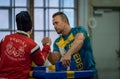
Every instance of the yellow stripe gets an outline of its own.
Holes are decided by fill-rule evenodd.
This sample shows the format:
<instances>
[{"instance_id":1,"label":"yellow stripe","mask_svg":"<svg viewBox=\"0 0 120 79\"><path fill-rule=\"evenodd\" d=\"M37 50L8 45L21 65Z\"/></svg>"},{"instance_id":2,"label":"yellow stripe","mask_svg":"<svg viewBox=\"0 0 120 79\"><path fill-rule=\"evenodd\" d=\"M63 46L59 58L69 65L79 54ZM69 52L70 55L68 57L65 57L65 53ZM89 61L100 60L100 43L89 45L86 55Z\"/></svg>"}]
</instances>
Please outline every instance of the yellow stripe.
<instances>
[{"instance_id":1,"label":"yellow stripe","mask_svg":"<svg viewBox=\"0 0 120 79\"><path fill-rule=\"evenodd\" d=\"M51 71L55 71L55 65L52 65L48 66L48 69Z\"/></svg>"},{"instance_id":2,"label":"yellow stripe","mask_svg":"<svg viewBox=\"0 0 120 79\"><path fill-rule=\"evenodd\" d=\"M37 66L35 63L35 62L32 61L32 66Z\"/></svg>"},{"instance_id":3,"label":"yellow stripe","mask_svg":"<svg viewBox=\"0 0 120 79\"><path fill-rule=\"evenodd\" d=\"M74 78L74 71L66 71L67 75L67 78Z\"/></svg>"},{"instance_id":4,"label":"yellow stripe","mask_svg":"<svg viewBox=\"0 0 120 79\"><path fill-rule=\"evenodd\" d=\"M56 43L59 47L64 48L65 44L64 45L65 42L63 38L61 37L59 42Z\"/></svg>"},{"instance_id":5,"label":"yellow stripe","mask_svg":"<svg viewBox=\"0 0 120 79\"><path fill-rule=\"evenodd\" d=\"M29 77L32 77L33 71L30 71L29 73Z\"/></svg>"},{"instance_id":6,"label":"yellow stripe","mask_svg":"<svg viewBox=\"0 0 120 79\"><path fill-rule=\"evenodd\" d=\"M65 40L61 37L59 42L56 43L59 47L64 48L68 43L74 39L74 38L73 34L69 34L71 35L64 41Z\"/></svg>"}]
</instances>

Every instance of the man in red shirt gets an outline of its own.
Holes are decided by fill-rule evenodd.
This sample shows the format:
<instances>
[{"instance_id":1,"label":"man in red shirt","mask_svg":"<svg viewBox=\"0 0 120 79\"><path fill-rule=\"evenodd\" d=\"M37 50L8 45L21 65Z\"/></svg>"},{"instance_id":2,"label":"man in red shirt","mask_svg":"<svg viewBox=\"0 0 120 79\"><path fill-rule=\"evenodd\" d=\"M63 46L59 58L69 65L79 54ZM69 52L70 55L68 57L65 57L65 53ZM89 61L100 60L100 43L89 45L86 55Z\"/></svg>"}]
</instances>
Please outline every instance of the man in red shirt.
<instances>
[{"instance_id":1,"label":"man in red shirt","mask_svg":"<svg viewBox=\"0 0 120 79\"><path fill-rule=\"evenodd\" d=\"M29 79L29 72L31 69L31 65L33 60L35 63L35 64L40 66L43 65L50 51L51 40L49 39L47 43L44 46L42 50L40 50L40 47L30 38L30 34L31 34L33 29L31 20L29 13L26 11L22 11L16 15L17 31L17 32L13 34L7 35L1 40L0 45L0 78L5 79Z\"/></svg>"}]
</instances>

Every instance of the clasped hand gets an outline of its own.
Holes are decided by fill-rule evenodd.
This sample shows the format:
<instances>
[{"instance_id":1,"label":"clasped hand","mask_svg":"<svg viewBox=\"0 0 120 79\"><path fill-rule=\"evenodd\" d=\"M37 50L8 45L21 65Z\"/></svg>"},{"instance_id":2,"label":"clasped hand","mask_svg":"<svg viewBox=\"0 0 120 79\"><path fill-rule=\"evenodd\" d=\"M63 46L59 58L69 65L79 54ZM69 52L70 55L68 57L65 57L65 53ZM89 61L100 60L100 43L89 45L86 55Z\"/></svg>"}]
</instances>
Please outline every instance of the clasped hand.
<instances>
[{"instance_id":1,"label":"clasped hand","mask_svg":"<svg viewBox=\"0 0 120 79\"><path fill-rule=\"evenodd\" d=\"M42 44L43 46L47 44L51 45L52 42L50 38L48 37L44 37L41 42L42 42Z\"/></svg>"},{"instance_id":2,"label":"clasped hand","mask_svg":"<svg viewBox=\"0 0 120 79\"><path fill-rule=\"evenodd\" d=\"M70 61L71 63L70 59L71 61L71 55L70 55L66 53L62 58L62 61L61 59L63 66L67 67L70 66Z\"/></svg>"}]
</instances>

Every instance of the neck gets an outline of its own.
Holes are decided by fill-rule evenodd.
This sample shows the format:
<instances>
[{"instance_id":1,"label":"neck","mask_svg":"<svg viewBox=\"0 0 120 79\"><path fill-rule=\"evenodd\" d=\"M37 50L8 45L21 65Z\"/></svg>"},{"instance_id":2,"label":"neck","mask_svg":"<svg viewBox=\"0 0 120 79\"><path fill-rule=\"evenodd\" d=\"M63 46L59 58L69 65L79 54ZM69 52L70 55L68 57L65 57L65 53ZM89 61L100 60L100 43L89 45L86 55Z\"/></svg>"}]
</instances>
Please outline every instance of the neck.
<instances>
[{"instance_id":1,"label":"neck","mask_svg":"<svg viewBox=\"0 0 120 79\"><path fill-rule=\"evenodd\" d=\"M29 38L30 36L31 35L27 32L25 32L20 30L19 30L16 32L21 33L27 35Z\"/></svg>"},{"instance_id":2,"label":"neck","mask_svg":"<svg viewBox=\"0 0 120 79\"><path fill-rule=\"evenodd\" d=\"M65 36L69 33L71 29L69 25L67 26L66 27L63 32L62 35Z\"/></svg>"}]
</instances>

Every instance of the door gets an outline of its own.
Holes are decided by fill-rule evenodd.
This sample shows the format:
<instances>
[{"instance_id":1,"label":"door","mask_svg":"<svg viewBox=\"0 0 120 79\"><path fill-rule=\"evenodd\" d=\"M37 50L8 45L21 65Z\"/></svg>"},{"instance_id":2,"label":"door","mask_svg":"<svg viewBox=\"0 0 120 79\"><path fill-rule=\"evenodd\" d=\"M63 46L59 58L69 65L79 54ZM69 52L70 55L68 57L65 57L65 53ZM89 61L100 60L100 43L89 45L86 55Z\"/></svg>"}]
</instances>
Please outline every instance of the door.
<instances>
[{"instance_id":1,"label":"door","mask_svg":"<svg viewBox=\"0 0 120 79\"><path fill-rule=\"evenodd\" d=\"M118 50L120 47L119 48L120 40L120 33L119 35L120 27L120 14L119 10L107 9L98 9L94 11L94 16L96 20L97 24L96 22L97 26L93 29L92 30L92 36L93 50L95 58L96 64L98 71L99 79L120 79L119 75L120 75L118 68L119 66L119 62L117 57L116 50Z\"/></svg>"}]
</instances>

